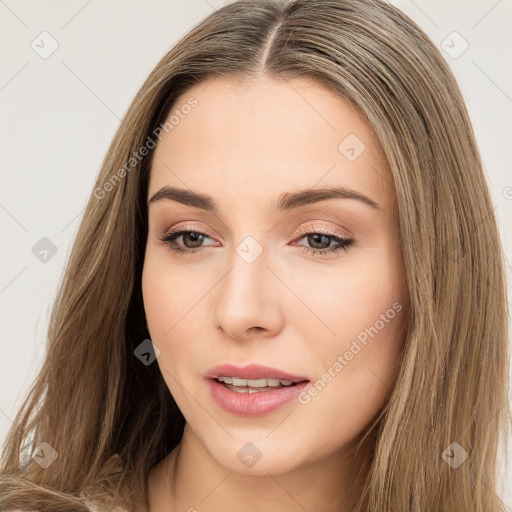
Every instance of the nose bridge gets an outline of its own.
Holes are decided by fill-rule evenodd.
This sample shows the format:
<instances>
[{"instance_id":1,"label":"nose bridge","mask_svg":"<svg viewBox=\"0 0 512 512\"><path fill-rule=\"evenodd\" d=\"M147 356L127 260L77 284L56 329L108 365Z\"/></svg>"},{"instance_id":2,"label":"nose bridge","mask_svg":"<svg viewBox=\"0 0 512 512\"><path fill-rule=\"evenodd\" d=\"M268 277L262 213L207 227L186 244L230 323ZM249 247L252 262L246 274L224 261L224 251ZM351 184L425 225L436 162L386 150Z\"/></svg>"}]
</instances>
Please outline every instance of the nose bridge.
<instances>
[{"instance_id":1,"label":"nose bridge","mask_svg":"<svg viewBox=\"0 0 512 512\"><path fill-rule=\"evenodd\" d=\"M229 271L220 284L213 307L216 326L222 328L226 333L235 338L243 337L244 333L253 327L258 327L268 330L274 330L278 327L280 316L280 307L277 300L276 289L276 278L266 265L272 265L269 258L270 254L256 238L249 235L233 246L228 258Z\"/></svg>"}]
</instances>

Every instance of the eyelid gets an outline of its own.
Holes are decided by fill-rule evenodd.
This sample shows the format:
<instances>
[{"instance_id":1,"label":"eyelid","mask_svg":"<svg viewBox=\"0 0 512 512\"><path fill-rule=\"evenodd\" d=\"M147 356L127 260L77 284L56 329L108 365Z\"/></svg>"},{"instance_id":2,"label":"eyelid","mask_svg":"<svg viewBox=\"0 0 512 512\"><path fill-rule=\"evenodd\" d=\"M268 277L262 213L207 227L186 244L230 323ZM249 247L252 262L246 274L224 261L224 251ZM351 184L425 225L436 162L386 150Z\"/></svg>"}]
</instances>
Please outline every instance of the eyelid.
<instances>
[{"instance_id":1,"label":"eyelid","mask_svg":"<svg viewBox=\"0 0 512 512\"><path fill-rule=\"evenodd\" d=\"M164 235L169 235L178 232L183 231L187 231L203 233L210 238L214 238L211 233L208 229L202 226L195 224L185 222L184 224L179 224L168 229L164 231Z\"/></svg>"},{"instance_id":2,"label":"eyelid","mask_svg":"<svg viewBox=\"0 0 512 512\"><path fill-rule=\"evenodd\" d=\"M347 230L340 228L337 230L334 228L318 225L313 224L309 224L300 227L296 232L301 235L308 234L313 232L344 239L352 239L353 235Z\"/></svg>"}]
</instances>

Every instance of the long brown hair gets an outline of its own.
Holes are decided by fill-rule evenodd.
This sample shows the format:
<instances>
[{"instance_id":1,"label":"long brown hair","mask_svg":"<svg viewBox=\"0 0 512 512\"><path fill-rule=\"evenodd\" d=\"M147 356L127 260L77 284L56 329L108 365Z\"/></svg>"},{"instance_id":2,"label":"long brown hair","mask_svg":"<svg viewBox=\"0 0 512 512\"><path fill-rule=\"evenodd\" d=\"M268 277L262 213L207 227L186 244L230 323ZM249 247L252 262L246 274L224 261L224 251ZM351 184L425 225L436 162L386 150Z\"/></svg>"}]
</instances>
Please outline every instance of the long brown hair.
<instances>
[{"instance_id":1,"label":"long brown hair","mask_svg":"<svg viewBox=\"0 0 512 512\"><path fill-rule=\"evenodd\" d=\"M0 470L0 506L43 511L92 510L91 496L102 491L130 510L145 510L147 473L180 442L184 421L155 363L146 367L133 352L147 336L141 290L141 275L147 232L146 194L152 152L141 157L143 147L151 147L181 93L205 78L224 76L248 81L264 72L279 81L306 75L340 93L370 123L383 148L392 175L398 203L401 242L410 297L409 322L400 369L376 430L374 456L357 510L377 512L403 511L502 512L506 508L495 492L497 447L509 427L506 287L501 244L473 130L459 87L437 48L413 22L393 6L377 0L245 0L232 3L210 14L175 45L158 63L133 100L111 144L81 222L50 319L46 359L5 441ZM31 457L43 442L59 456L45 469ZM449 462L456 449L469 456L457 469Z\"/></svg>"}]
</instances>

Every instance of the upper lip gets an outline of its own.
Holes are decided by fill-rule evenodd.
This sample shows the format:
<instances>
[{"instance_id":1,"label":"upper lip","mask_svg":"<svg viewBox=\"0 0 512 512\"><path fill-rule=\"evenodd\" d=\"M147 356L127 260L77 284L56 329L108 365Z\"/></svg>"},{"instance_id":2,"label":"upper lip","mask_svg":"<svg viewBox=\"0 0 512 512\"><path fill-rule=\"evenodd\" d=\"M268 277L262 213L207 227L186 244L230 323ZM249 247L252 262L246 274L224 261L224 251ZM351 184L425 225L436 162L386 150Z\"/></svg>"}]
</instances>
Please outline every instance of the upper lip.
<instances>
[{"instance_id":1,"label":"upper lip","mask_svg":"<svg viewBox=\"0 0 512 512\"><path fill-rule=\"evenodd\" d=\"M290 374L290 373L274 368L257 364L251 364L241 367L230 364L222 364L209 370L206 375L207 378L215 378L222 376L236 377L246 379L260 379L267 378L283 380L288 380L294 382L309 381L307 377Z\"/></svg>"}]
</instances>

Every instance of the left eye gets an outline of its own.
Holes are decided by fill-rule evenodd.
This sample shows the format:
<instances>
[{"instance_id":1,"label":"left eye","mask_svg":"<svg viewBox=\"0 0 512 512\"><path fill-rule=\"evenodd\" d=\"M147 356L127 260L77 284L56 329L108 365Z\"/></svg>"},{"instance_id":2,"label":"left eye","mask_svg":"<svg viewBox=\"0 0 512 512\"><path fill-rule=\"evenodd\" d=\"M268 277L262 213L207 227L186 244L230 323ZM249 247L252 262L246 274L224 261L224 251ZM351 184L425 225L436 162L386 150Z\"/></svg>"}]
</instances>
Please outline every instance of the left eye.
<instances>
[{"instance_id":1,"label":"left eye","mask_svg":"<svg viewBox=\"0 0 512 512\"><path fill-rule=\"evenodd\" d=\"M202 252L202 242L206 239L211 238L203 232L182 230L162 235L159 239L167 245L175 253L182 254ZM306 238L308 243L313 247L301 246L305 251L314 254L318 253L322 255L329 253L334 253L343 250L347 250L349 246L353 244L353 239L341 237L331 234L326 234L319 232L309 232L301 235L300 239ZM183 246L177 244L178 238L182 238ZM337 243L332 247L330 246L332 241ZM318 247L326 244L328 247Z\"/></svg>"},{"instance_id":2,"label":"left eye","mask_svg":"<svg viewBox=\"0 0 512 512\"><path fill-rule=\"evenodd\" d=\"M306 238L308 243L313 247L302 246L307 252L320 253L320 254L333 253L343 250L347 250L349 246L353 243L353 239L339 237L335 235L313 232L304 234L301 238ZM331 246L331 241L335 241L337 245ZM327 244L327 247L318 247L326 244Z\"/></svg>"}]
</instances>

